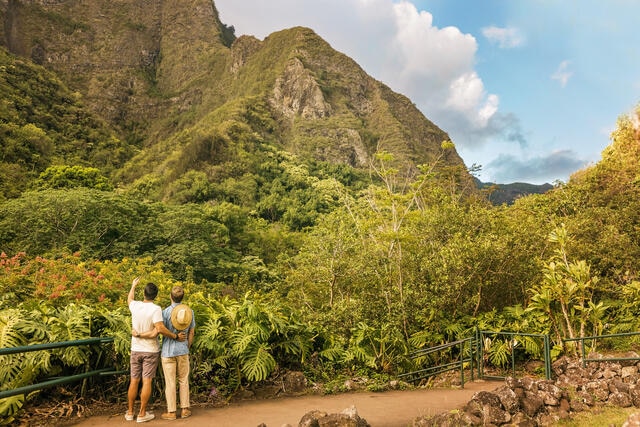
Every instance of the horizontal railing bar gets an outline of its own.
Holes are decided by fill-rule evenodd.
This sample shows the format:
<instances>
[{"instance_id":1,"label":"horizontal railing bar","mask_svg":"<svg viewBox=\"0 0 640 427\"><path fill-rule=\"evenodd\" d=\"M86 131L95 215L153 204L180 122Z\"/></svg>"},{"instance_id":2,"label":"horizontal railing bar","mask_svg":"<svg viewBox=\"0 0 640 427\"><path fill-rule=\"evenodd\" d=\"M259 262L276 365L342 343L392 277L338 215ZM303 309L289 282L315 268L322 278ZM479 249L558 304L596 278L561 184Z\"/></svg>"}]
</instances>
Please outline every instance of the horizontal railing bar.
<instances>
[{"instance_id":1,"label":"horizontal railing bar","mask_svg":"<svg viewBox=\"0 0 640 427\"><path fill-rule=\"evenodd\" d=\"M99 373L100 376L115 375L129 374L131 372L128 370L120 370L118 371L113 371L103 372Z\"/></svg>"},{"instance_id":2,"label":"horizontal railing bar","mask_svg":"<svg viewBox=\"0 0 640 427\"><path fill-rule=\"evenodd\" d=\"M426 349L422 349L416 350L408 355L411 357L414 357L418 355L429 354L433 352L437 351L456 346L457 345L465 343L465 342L473 340L475 338L469 338L460 340L453 342L439 345L434 347L430 347Z\"/></svg>"},{"instance_id":3,"label":"horizontal railing bar","mask_svg":"<svg viewBox=\"0 0 640 427\"><path fill-rule=\"evenodd\" d=\"M504 335L517 336L524 336L533 337L544 338L545 334L535 334L527 333L507 332L503 332L485 331L481 331L482 334Z\"/></svg>"},{"instance_id":4,"label":"horizontal railing bar","mask_svg":"<svg viewBox=\"0 0 640 427\"><path fill-rule=\"evenodd\" d=\"M640 335L640 332L629 332L625 333L621 333L604 335L596 336L581 337L575 338L568 338L562 340L564 341L577 341L591 339L609 338L618 337L629 336Z\"/></svg>"},{"instance_id":5,"label":"horizontal railing bar","mask_svg":"<svg viewBox=\"0 0 640 427\"><path fill-rule=\"evenodd\" d=\"M97 375L106 375L113 368L104 368L102 369L55 379L39 383L21 387L15 389L0 391L0 399L17 395L26 394L34 391L67 383Z\"/></svg>"},{"instance_id":6,"label":"horizontal railing bar","mask_svg":"<svg viewBox=\"0 0 640 427\"><path fill-rule=\"evenodd\" d=\"M409 376L415 374L420 374L422 373L436 370L440 368L452 366L458 366L461 364L457 362L453 363L445 364L422 369L421 370L413 371L412 372L399 375L398 377L402 377Z\"/></svg>"}]
</instances>

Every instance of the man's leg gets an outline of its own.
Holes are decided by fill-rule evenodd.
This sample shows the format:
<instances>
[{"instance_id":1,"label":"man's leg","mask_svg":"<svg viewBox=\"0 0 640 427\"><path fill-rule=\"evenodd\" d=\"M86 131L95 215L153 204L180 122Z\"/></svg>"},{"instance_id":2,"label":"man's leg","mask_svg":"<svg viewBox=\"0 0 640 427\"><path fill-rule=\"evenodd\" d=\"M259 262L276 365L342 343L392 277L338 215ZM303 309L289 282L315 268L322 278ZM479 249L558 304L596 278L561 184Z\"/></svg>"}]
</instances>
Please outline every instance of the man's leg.
<instances>
[{"instance_id":1,"label":"man's leg","mask_svg":"<svg viewBox=\"0 0 640 427\"><path fill-rule=\"evenodd\" d=\"M135 400L138 394L139 386L142 375L142 360L139 353L132 351L130 355L130 383L127 396L128 400L128 409L127 413L125 417L128 420L133 420L134 408Z\"/></svg>"},{"instance_id":2,"label":"man's leg","mask_svg":"<svg viewBox=\"0 0 640 427\"><path fill-rule=\"evenodd\" d=\"M190 407L189 384L189 372L190 374L189 354L176 357L177 361L177 371L179 387L180 399L180 407L183 409L187 409Z\"/></svg>"},{"instance_id":3,"label":"man's leg","mask_svg":"<svg viewBox=\"0 0 640 427\"><path fill-rule=\"evenodd\" d=\"M137 397L140 379L138 378L131 378L129 387L128 392L128 414L133 415L134 413L134 405L136 397Z\"/></svg>"},{"instance_id":4,"label":"man's leg","mask_svg":"<svg viewBox=\"0 0 640 427\"><path fill-rule=\"evenodd\" d=\"M165 395L167 406L167 412L175 414L176 410L176 358L172 357L162 357L162 366L164 375L165 383Z\"/></svg>"},{"instance_id":5,"label":"man's leg","mask_svg":"<svg viewBox=\"0 0 640 427\"><path fill-rule=\"evenodd\" d=\"M156 374L157 367L159 360L159 353L145 353L142 365L142 388L140 394L141 406L137 422L145 421L149 421L155 417L152 413L147 416L147 412L146 408L152 392L152 381Z\"/></svg>"},{"instance_id":6,"label":"man's leg","mask_svg":"<svg viewBox=\"0 0 640 427\"><path fill-rule=\"evenodd\" d=\"M141 405L140 408L139 416L146 416L146 410L147 404L150 398L152 390L152 382L153 378L142 378L142 388L140 394Z\"/></svg>"}]
</instances>

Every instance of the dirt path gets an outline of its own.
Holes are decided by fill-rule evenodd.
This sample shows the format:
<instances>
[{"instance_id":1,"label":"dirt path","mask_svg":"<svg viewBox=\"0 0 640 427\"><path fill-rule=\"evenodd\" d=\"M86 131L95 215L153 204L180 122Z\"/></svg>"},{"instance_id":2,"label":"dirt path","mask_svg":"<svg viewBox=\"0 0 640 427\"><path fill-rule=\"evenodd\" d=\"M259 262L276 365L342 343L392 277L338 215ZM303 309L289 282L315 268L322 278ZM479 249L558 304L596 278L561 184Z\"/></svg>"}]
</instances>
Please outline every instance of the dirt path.
<instances>
[{"instance_id":1,"label":"dirt path","mask_svg":"<svg viewBox=\"0 0 640 427\"><path fill-rule=\"evenodd\" d=\"M355 406L359 415L373 427L406 427L417 417L423 415L431 415L461 407L468 402L474 393L481 390L491 391L498 387L500 383L485 381L466 382L463 389L434 389L403 391L394 391L378 393L364 392L324 396L310 396L292 397L236 403L220 408L192 408L193 415L189 419L170 421L158 419L165 408L161 404L152 409L158 418L145 425L151 426L256 427L263 422L268 427L280 427L286 424L296 427L303 415L312 410L318 410L330 413L338 413L351 406ZM85 427L127 426L131 427L135 424L124 420L124 408L116 408L113 415L92 417L74 425Z\"/></svg>"}]
</instances>

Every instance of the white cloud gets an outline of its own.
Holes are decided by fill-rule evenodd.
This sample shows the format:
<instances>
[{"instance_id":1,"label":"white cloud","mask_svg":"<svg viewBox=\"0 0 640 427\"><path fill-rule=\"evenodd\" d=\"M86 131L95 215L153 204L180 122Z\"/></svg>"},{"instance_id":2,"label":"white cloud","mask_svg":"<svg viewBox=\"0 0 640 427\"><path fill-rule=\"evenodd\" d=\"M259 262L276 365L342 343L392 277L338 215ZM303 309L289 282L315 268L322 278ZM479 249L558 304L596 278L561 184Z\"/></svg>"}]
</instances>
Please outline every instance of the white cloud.
<instances>
[{"instance_id":1,"label":"white cloud","mask_svg":"<svg viewBox=\"0 0 640 427\"><path fill-rule=\"evenodd\" d=\"M413 4L404 1L393 5L396 32L393 36L392 46L396 53L395 69L389 67L381 79L393 88L410 96L427 116L448 131L454 126L464 134L464 129L476 133L487 127L492 116L498 111L499 99L497 95L487 93L481 78L474 69L476 59L477 45L476 39L471 34L463 34L458 28L452 27L439 28L434 26L432 15L425 11L418 11ZM463 138L456 143L464 145L472 140Z\"/></svg>"},{"instance_id":2,"label":"white cloud","mask_svg":"<svg viewBox=\"0 0 640 427\"><path fill-rule=\"evenodd\" d=\"M493 26L482 28L482 33L491 43L497 43L500 48L504 48L506 49L519 47L523 45L525 41L524 37L518 29L514 28L502 28Z\"/></svg>"},{"instance_id":3,"label":"white cloud","mask_svg":"<svg viewBox=\"0 0 640 427\"><path fill-rule=\"evenodd\" d=\"M556 71L551 75L551 79L556 80L560 82L561 87L565 87L572 76L573 72L569 70L570 61L566 60L561 62Z\"/></svg>"},{"instance_id":4,"label":"white cloud","mask_svg":"<svg viewBox=\"0 0 640 427\"><path fill-rule=\"evenodd\" d=\"M469 72L454 80L450 85L449 90L449 97L447 101L446 106L466 114L472 124L481 128L485 128L493 115L497 112L500 98L496 95L486 95L482 81L475 72Z\"/></svg>"}]
</instances>

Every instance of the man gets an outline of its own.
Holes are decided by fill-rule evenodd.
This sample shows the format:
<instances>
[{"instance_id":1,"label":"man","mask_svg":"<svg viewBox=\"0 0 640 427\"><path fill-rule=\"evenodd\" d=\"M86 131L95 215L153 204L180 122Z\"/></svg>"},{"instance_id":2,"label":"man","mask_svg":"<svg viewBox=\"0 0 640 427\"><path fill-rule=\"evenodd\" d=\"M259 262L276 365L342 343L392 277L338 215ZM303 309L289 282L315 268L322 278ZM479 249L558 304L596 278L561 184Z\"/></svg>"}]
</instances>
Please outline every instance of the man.
<instances>
[{"instance_id":1,"label":"man","mask_svg":"<svg viewBox=\"0 0 640 427\"><path fill-rule=\"evenodd\" d=\"M142 387L140 393L141 406L136 422L146 422L154 419L154 414L145 410L151 395L153 378L155 377L159 358L159 344L156 336L158 332L165 336L178 340L185 340L185 335L180 336L176 333L170 331L164 326L161 307L153 303L158 293L158 288L154 283L148 283L144 289L144 300L140 301L135 301L135 290L140 278L136 277L133 281L128 296L128 306L132 315L132 326L133 334L132 338L130 362L131 376L128 392L128 410L124 418L131 422L134 418L134 405L141 379ZM154 337L141 337L137 331L146 331L151 329L156 331Z\"/></svg>"},{"instance_id":2,"label":"man","mask_svg":"<svg viewBox=\"0 0 640 427\"><path fill-rule=\"evenodd\" d=\"M162 414L162 419L175 421L177 408L176 401L176 374L178 379L181 414L181 418L186 418L190 416L189 375L190 371L189 350L193 342L195 331L195 321L192 309L182 303L184 296L184 289L180 286L174 286L171 292L171 305L163 310L162 316L165 327L173 334L185 333L187 339L183 341L176 340L171 337L164 338L162 345L162 366L165 379L165 391L167 407L167 412Z\"/></svg>"}]
</instances>

